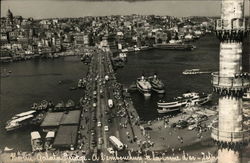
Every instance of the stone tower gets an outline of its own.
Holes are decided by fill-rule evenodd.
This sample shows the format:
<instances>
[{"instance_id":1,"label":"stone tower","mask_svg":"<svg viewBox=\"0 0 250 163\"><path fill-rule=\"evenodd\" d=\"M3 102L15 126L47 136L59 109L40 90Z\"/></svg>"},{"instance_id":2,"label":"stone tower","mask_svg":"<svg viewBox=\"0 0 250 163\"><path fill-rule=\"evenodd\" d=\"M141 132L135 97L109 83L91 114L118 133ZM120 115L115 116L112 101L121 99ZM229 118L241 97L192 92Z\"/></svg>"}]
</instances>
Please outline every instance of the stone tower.
<instances>
[{"instance_id":1,"label":"stone tower","mask_svg":"<svg viewBox=\"0 0 250 163\"><path fill-rule=\"evenodd\" d=\"M244 15L244 0L222 0L221 7L221 18L216 21L216 34L220 42L219 72L214 72L212 75L212 81L215 92L219 94L218 111L219 111L218 122L213 124L212 133L212 138L219 144L218 157L218 162L235 163L241 162L239 148L243 144L248 142L250 138L250 131L247 127L243 125L242 100L243 93L246 92L250 85L250 76L247 72L243 72L243 64L242 57L243 41L249 31L247 27Z\"/></svg>"},{"instance_id":2,"label":"stone tower","mask_svg":"<svg viewBox=\"0 0 250 163\"><path fill-rule=\"evenodd\" d=\"M8 25L14 24L13 23L13 13L9 10L11 9L8 9L7 13L6 17L7 15L7 21Z\"/></svg>"}]
</instances>

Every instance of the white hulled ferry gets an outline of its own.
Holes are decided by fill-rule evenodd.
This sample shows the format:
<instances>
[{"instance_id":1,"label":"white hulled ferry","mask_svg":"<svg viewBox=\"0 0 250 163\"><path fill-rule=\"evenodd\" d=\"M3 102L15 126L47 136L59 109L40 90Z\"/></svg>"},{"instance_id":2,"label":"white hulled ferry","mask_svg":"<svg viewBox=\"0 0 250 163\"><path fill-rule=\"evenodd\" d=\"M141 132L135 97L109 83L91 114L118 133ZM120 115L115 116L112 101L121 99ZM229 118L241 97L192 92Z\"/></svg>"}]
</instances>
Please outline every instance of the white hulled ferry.
<instances>
[{"instance_id":1,"label":"white hulled ferry","mask_svg":"<svg viewBox=\"0 0 250 163\"><path fill-rule=\"evenodd\" d=\"M157 107L157 109L158 113L166 113L175 111L179 111L182 107L195 106L199 106L207 103L207 102L211 101L212 95L213 94L201 94L194 92L190 92L192 93L186 93L181 96L183 97L178 97L174 99L176 100L171 102L161 101L157 102L158 109Z\"/></svg>"},{"instance_id":2,"label":"white hulled ferry","mask_svg":"<svg viewBox=\"0 0 250 163\"><path fill-rule=\"evenodd\" d=\"M145 95L143 96L151 96L151 91L152 87L149 81L146 80L144 76L141 76L143 77L137 79L136 86L139 91Z\"/></svg>"}]
</instances>

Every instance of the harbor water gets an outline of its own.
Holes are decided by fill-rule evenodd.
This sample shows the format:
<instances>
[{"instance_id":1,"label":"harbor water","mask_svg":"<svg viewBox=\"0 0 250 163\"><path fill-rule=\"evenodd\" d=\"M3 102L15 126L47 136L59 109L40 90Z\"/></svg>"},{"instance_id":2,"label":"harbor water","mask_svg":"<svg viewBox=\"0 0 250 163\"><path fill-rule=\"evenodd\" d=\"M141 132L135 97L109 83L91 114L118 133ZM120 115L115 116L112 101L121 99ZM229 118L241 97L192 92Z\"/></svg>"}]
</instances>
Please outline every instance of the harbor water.
<instances>
[{"instance_id":1,"label":"harbor water","mask_svg":"<svg viewBox=\"0 0 250 163\"><path fill-rule=\"evenodd\" d=\"M10 77L1 78L1 89L0 130L0 149L2 150L5 146L16 149L23 150L31 150L30 141L30 134L31 128L26 128L23 130L19 130L7 133L4 128L7 120L8 120L14 115L18 113L30 110L33 103L36 102L40 102L44 99L53 101L55 104L63 100L66 102L66 100L71 99L75 101L79 101L79 98L84 95L82 90L70 90L70 87L77 87L78 79L86 76L87 66L81 62L80 63L80 58L72 56L74 57L68 57L60 58L52 60L33 60L18 62L7 64L1 65L1 72L7 71L5 72L11 71Z\"/></svg>"},{"instance_id":2,"label":"harbor water","mask_svg":"<svg viewBox=\"0 0 250 163\"><path fill-rule=\"evenodd\" d=\"M70 90L69 88L77 85L78 79L84 77L87 71L87 66L81 62L79 57L74 56L70 57L66 57L53 60L33 60L2 65L1 69L7 71L11 71L10 77L1 78L1 103L0 126L0 150L6 146L21 150L30 150L30 134L31 128L28 128L8 133L4 129L6 121L16 114L25 111L30 110L31 105L35 102L39 102L44 99L51 100L56 103L62 100L72 99L77 102L83 94L83 90ZM182 70L189 69L198 68L205 71L214 71L218 70L218 63L219 43L214 36L210 35L202 38L198 41L194 43L198 48L193 51L178 51L156 50L151 50L128 54L128 62L124 68L117 70L117 80L127 87L143 74L147 76L157 73L159 77L166 85L166 98L176 97L187 91L194 91L210 93L213 89L210 80L210 74L190 75L183 75ZM143 120L151 120L157 118L159 115L156 110L156 101L160 98L157 94L153 94L149 99L145 99L139 92L133 92L132 96L134 104L139 114Z\"/></svg>"},{"instance_id":3,"label":"harbor water","mask_svg":"<svg viewBox=\"0 0 250 163\"><path fill-rule=\"evenodd\" d=\"M183 75L182 72L186 69L200 69L200 71L206 71L211 72L218 71L219 43L216 38L212 35L208 35L193 43L192 43L198 48L192 51L178 51L156 50L152 50L135 53L130 53L128 56L128 63L123 69L119 69L117 74L119 82L123 84L127 87L143 74L143 75L148 76L157 73L158 77L163 80L166 87L166 92L164 97L162 97L157 94L153 92L152 96L146 100L139 92L132 93L134 104L142 120L150 120L154 119L159 116L163 116L157 113L157 101L162 98L169 100L180 95L189 91L211 93L212 91L211 77L210 73L205 74L189 75Z\"/></svg>"}]
</instances>

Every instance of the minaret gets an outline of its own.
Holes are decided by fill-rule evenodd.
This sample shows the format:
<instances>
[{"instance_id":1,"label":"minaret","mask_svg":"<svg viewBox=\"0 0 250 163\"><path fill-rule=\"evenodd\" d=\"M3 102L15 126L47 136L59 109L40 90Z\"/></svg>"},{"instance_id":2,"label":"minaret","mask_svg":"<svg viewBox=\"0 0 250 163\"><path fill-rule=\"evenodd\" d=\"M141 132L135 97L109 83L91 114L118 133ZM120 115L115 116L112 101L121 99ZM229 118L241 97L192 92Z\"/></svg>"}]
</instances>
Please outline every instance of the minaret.
<instances>
[{"instance_id":1,"label":"minaret","mask_svg":"<svg viewBox=\"0 0 250 163\"><path fill-rule=\"evenodd\" d=\"M218 108L219 114L218 119L218 123L213 124L212 133L212 138L219 144L218 157L218 163L240 163L240 155L238 148L249 141L250 137L250 131L243 124L242 101L242 95L250 87L250 74L243 72L242 61L242 46L243 40L246 36L249 30L246 27L246 22L244 16L244 0L222 0L221 9L221 19L217 20L216 25L216 34L220 42L220 53L219 72L212 73L212 80L214 91L220 95L218 104L219 104Z\"/></svg>"},{"instance_id":2,"label":"minaret","mask_svg":"<svg viewBox=\"0 0 250 163\"><path fill-rule=\"evenodd\" d=\"M13 13L9 10L11 9L8 9L7 14L7 21L8 25L12 25L13 23Z\"/></svg>"}]
</instances>

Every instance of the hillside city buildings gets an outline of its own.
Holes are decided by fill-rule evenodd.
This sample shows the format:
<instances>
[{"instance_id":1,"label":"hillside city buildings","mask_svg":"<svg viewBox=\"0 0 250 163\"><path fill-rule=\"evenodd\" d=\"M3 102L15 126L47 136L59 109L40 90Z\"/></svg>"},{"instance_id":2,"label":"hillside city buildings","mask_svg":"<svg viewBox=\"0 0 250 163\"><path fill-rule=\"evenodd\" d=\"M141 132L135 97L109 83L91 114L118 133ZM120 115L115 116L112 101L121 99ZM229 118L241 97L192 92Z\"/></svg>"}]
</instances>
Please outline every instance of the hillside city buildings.
<instances>
[{"instance_id":1,"label":"hillside city buildings","mask_svg":"<svg viewBox=\"0 0 250 163\"><path fill-rule=\"evenodd\" d=\"M7 16L1 18L1 31L0 35L1 45L1 62L6 62L18 60L27 59L38 57L57 57L56 53L71 51L82 46L92 46L103 40L107 40L109 46L114 49L136 48L145 47L149 47L156 43L172 43L192 40L199 37L207 32L211 32L213 25L213 19L204 17L198 17L178 18L167 16L157 16L153 15L145 16L139 15L117 16L105 16L95 17L48 19L36 20L32 18L25 18L13 14L12 11L8 10ZM105 28L105 30L98 31L103 28Z\"/></svg>"}]
</instances>

